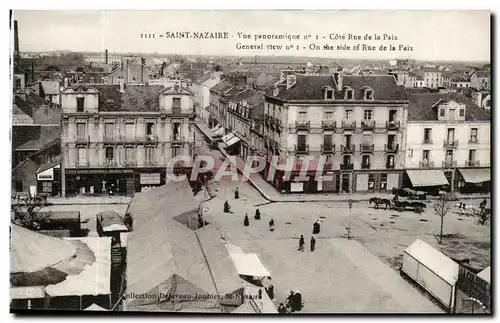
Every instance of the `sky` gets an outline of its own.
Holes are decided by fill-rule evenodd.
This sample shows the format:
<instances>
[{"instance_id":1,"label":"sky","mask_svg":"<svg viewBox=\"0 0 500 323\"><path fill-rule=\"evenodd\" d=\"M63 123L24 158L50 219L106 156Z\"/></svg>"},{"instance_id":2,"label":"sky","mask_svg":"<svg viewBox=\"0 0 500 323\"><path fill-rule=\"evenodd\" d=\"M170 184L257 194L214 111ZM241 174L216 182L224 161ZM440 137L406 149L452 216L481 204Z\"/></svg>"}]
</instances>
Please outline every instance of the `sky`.
<instances>
[{"instance_id":1,"label":"sky","mask_svg":"<svg viewBox=\"0 0 500 323\"><path fill-rule=\"evenodd\" d=\"M272 55L281 56L306 56L340 58L392 59L403 58L444 61L490 61L490 11L270 11L171 11L102 11L14 11L14 19L18 20L20 52L39 52L57 50L68 50L78 52L104 52L105 48L111 53L129 52L170 54L260 56ZM160 38L160 34L177 31L204 32L227 32L229 39L184 39ZM284 34L301 36L299 40L281 40L255 39L255 34ZM385 33L398 39L374 40L374 33L381 36ZM263 45L262 49L238 49L237 45ZM282 45L281 49L268 49L265 45ZM241 39L237 33L249 34L251 39ZM141 38L141 34L154 34L155 38ZM361 36L361 39L348 39L349 35ZM349 50L336 48L343 45L349 46ZM336 33L341 39L330 39ZM364 39L365 35L371 36L372 40ZM386 46L386 50L380 50L380 46ZM394 51L389 50L390 45L394 46Z\"/></svg>"}]
</instances>

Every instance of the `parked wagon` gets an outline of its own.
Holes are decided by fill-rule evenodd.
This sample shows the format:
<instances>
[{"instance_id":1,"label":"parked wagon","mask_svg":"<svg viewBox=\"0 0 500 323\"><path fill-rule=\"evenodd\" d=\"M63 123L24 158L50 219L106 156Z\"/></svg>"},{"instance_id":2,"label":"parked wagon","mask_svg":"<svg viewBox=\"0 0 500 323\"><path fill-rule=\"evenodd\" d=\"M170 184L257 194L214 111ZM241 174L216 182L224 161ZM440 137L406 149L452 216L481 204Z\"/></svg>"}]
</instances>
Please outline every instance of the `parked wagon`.
<instances>
[{"instance_id":1,"label":"parked wagon","mask_svg":"<svg viewBox=\"0 0 500 323\"><path fill-rule=\"evenodd\" d=\"M404 201L394 200L392 201L391 202L391 209L394 209L399 211L402 212L406 210L411 210L419 214L423 212L426 206L426 204L422 202L410 201Z\"/></svg>"}]
</instances>

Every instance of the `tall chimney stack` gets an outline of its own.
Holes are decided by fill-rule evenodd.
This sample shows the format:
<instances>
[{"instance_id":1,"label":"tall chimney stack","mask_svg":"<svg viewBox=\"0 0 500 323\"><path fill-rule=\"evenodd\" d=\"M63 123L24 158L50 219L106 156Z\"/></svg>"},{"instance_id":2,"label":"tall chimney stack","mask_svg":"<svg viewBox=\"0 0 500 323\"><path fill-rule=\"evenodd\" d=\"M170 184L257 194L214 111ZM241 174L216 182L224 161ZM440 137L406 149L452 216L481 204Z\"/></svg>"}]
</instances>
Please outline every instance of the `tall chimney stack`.
<instances>
[{"instance_id":1,"label":"tall chimney stack","mask_svg":"<svg viewBox=\"0 0 500 323\"><path fill-rule=\"evenodd\" d=\"M16 19L14 22L14 62L18 64L19 62L19 46L18 27L18 23Z\"/></svg>"},{"instance_id":2,"label":"tall chimney stack","mask_svg":"<svg viewBox=\"0 0 500 323\"><path fill-rule=\"evenodd\" d=\"M108 62L108 51L109 50L105 49L105 63L107 66Z\"/></svg>"}]
</instances>

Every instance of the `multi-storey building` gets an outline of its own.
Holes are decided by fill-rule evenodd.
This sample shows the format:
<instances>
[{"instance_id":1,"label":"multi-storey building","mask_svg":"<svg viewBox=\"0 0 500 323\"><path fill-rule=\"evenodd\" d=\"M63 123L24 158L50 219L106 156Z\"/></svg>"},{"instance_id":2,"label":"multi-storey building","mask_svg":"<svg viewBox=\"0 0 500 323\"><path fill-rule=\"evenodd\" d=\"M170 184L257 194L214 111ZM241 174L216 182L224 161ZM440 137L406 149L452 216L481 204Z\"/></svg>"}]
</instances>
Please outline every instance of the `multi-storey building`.
<instances>
[{"instance_id":1,"label":"multi-storey building","mask_svg":"<svg viewBox=\"0 0 500 323\"><path fill-rule=\"evenodd\" d=\"M71 194L94 194L109 193L110 189L115 194L132 194L145 187L165 184L167 167L172 157L183 154L188 155L193 153L194 132L193 125L195 114L193 107L193 93L187 89L177 86L168 88L152 86L128 86L123 83L119 85L84 86L80 84L62 90L62 124L63 128L62 139L64 188L63 192Z\"/></svg>"},{"instance_id":2,"label":"multi-storey building","mask_svg":"<svg viewBox=\"0 0 500 323\"><path fill-rule=\"evenodd\" d=\"M193 82L192 86L192 90L194 93L194 101L197 108L197 116L201 119L207 122L209 118L210 96L210 88L211 88L220 82L221 72L209 72L202 77Z\"/></svg>"},{"instance_id":3,"label":"multi-storey building","mask_svg":"<svg viewBox=\"0 0 500 323\"><path fill-rule=\"evenodd\" d=\"M443 187L466 192L489 190L490 172L490 114L479 107L462 94L454 93L420 93L410 95L410 99L406 137L406 159L405 166L408 177L405 176L404 185L435 191Z\"/></svg>"},{"instance_id":4,"label":"multi-storey building","mask_svg":"<svg viewBox=\"0 0 500 323\"><path fill-rule=\"evenodd\" d=\"M470 78L471 86L472 87L480 91L485 90L490 90L491 83L490 76L490 71L486 70L476 70L471 74Z\"/></svg>"},{"instance_id":5,"label":"multi-storey building","mask_svg":"<svg viewBox=\"0 0 500 323\"><path fill-rule=\"evenodd\" d=\"M389 75L365 76L347 76L339 72L329 76L303 75L289 75L286 81L275 88L273 95L266 96L264 138L268 155L278 155L282 158L292 156L311 155L317 158L323 155L326 161L323 171L319 175L323 179L315 180L316 172L315 162L311 162L310 178L309 182L300 182L297 178L300 165L295 165L290 181L286 181L283 172L278 172L272 182L277 189L283 192L351 192L384 191L400 186L404 160L402 143L406 118L408 99L403 87L398 86L394 77Z\"/></svg>"},{"instance_id":6,"label":"multi-storey building","mask_svg":"<svg viewBox=\"0 0 500 323\"><path fill-rule=\"evenodd\" d=\"M225 128L228 128L227 121L228 102L232 95L244 91L247 85L247 77L236 72L222 77L221 81L210 89L209 126L219 125Z\"/></svg>"},{"instance_id":7,"label":"multi-storey building","mask_svg":"<svg viewBox=\"0 0 500 323\"><path fill-rule=\"evenodd\" d=\"M233 132L236 139L232 139L228 144L237 146L235 152L245 161L249 155L254 155L259 144L256 137L252 140L251 126L255 126L255 119L263 115L264 99L263 93L247 89L232 96L229 101L229 107L227 117L227 122L228 128Z\"/></svg>"},{"instance_id":8,"label":"multi-storey building","mask_svg":"<svg viewBox=\"0 0 500 323\"><path fill-rule=\"evenodd\" d=\"M423 69L424 77L423 75L424 81L424 87L431 88L437 88L442 86L442 72L438 69L440 68L432 67L427 67Z\"/></svg>"},{"instance_id":9,"label":"multi-storey building","mask_svg":"<svg viewBox=\"0 0 500 323\"><path fill-rule=\"evenodd\" d=\"M471 85L471 80L469 75L462 73L458 73L453 75L450 79L449 84L449 89L465 88L469 88Z\"/></svg>"}]
</instances>

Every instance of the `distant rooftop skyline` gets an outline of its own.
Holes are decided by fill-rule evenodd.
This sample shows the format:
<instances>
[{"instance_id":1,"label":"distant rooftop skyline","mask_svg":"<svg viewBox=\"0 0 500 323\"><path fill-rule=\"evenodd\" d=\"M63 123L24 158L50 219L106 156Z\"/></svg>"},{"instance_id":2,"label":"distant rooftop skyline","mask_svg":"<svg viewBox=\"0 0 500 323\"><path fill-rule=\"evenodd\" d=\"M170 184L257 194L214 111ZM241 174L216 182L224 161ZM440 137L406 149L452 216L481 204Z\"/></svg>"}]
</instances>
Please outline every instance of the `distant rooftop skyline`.
<instances>
[{"instance_id":1,"label":"distant rooftop skyline","mask_svg":"<svg viewBox=\"0 0 500 323\"><path fill-rule=\"evenodd\" d=\"M20 52L72 51L77 52L104 52L105 48L111 53L147 53L214 56L295 56L340 59L388 59L407 58L422 61L453 61L490 62L490 11L256 11L194 11L14 11L13 18L18 21ZM398 40L376 42L377 46L393 44L413 47L414 51L315 51L302 49L313 43L323 47L324 44L335 45L346 44L350 46L371 42L363 40L328 40L329 34L382 35L396 35ZM141 38L141 34L155 33L155 35L179 32L228 32L229 39L169 39L163 38L149 39ZM237 32L252 34L257 33L299 35L310 34L314 36L308 40L239 40ZM247 45L262 43L283 45L294 44L295 48L291 51L255 50L236 50L236 43ZM318 40L314 39L316 34L320 36Z\"/></svg>"}]
</instances>

